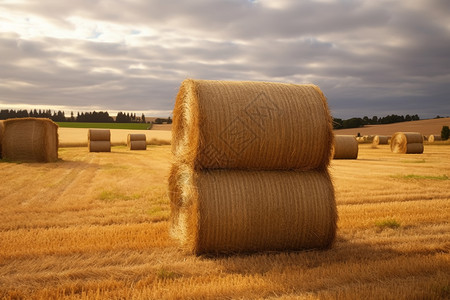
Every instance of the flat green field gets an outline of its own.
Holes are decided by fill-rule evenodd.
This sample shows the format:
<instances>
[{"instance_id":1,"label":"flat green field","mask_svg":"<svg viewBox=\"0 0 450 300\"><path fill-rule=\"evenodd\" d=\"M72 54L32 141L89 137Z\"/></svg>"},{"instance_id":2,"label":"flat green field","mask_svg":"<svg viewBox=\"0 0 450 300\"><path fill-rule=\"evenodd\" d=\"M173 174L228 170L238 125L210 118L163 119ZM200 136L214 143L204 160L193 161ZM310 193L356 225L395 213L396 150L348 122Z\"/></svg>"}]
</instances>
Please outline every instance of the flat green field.
<instances>
[{"instance_id":1,"label":"flat green field","mask_svg":"<svg viewBox=\"0 0 450 300\"><path fill-rule=\"evenodd\" d=\"M58 122L56 123L60 126L58 127L73 128L95 128L116 129L120 129L141 130L146 130L151 128L151 124L143 123L98 123L76 122Z\"/></svg>"}]
</instances>

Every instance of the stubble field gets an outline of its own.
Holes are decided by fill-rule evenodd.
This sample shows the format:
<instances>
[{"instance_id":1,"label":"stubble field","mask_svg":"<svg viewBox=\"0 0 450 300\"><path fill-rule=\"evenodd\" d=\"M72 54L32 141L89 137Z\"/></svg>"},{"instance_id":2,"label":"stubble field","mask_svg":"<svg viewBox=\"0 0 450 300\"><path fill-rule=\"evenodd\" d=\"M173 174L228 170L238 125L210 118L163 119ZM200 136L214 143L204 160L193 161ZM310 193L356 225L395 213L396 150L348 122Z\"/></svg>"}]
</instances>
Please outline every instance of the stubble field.
<instances>
[{"instance_id":1,"label":"stubble field","mask_svg":"<svg viewBox=\"0 0 450 300\"><path fill-rule=\"evenodd\" d=\"M337 240L331 250L276 253L263 253L218 257L198 257L183 252L169 235L169 201L167 195L167 177L170 164L170 146L149 146L147 151L130 151L124 146L113 147L111 153L89 153L85 147L59 148L59 162L46 164L0 162L0 299L247 299L251 298L290 299L444 299L450 297L450 145L425 145L424 154L392 154L386 144L375 149L368 145L361 145L358 160L333 160L330 169L335 186L339 217Z\"/></svg>"}]
</instances>

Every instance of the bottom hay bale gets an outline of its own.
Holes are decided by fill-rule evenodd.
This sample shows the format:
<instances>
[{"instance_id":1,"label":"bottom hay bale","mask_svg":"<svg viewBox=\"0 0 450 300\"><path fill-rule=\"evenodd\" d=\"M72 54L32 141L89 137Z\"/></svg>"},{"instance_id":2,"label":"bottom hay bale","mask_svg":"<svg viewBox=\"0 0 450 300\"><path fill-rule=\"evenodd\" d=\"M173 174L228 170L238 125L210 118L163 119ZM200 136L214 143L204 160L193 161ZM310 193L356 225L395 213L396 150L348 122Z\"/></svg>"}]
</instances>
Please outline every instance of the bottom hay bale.
<instances>
[{"instance_id":1,"label":"bottom hay bale","mask_svg":"<svg viewBox=\"0 0 450 300\"><path fill-rule=\"evenodd\" d=\"M334 143L332 147L332 157L335 159L356 159L358 155L358 152L359 148L358 143L355 137L351 135L335 135L334 139Z\"/></svg>"},{"instance_id":2,"label":"bottom hay bale","mask_svg":"<svg viewBox=\"0 0 450 300\"><path fill-rule=\"evenodd\" d=\"M109 141L89 141L88 144L89 152L111 152L111 142Z\"/></svg>"},{"instance_id":3,"label":"bottom hay bale","mask_svg":"<svg viewBox=\"0 0 450 300\"><path fill-rule=\"evenodd\" d=\"M423 144L423 138L422 134L415 132L397 132L392 136L390 145L392 153L409 154L422 154L424 149Z\"/></svg>"},{"instance_id":4,"label":"bottom hay bale","mask_svg":"<svg viewBox=\"0 0 450 300\"><path fill-rule=\"evenodd\" d=\"M172 235L179 239L187 250L196 254L292 250L327 248L332 245L336 232L337 213L333 186L327 171L255 171L233 170L213 170L194 172L184 165L173 165L169 181L171 204Z\"/></svg>"}]
</instances>

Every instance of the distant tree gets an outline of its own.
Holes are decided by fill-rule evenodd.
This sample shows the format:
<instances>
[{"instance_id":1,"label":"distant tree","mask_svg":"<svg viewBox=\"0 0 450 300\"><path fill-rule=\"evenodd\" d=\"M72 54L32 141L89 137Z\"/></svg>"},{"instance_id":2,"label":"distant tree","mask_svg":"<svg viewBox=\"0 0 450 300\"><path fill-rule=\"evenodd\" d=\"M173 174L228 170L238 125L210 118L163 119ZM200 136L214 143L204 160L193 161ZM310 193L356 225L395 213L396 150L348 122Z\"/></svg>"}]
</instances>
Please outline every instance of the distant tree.
<instances>
[{"instance_id":1,"label":"distant tree","mask_svg":"<svg viewBox=\"0 0 450 300\"><path fill-rule=\"evenodd\" d=\"M363 119L363 124L366 125L370 123L370 121L368 117L369 116L364 116Z\"/></svg>"},{"instance_id":2,"label":"distant tree","mask_svg":"<svg viewBox=\"0 0 450 300\"><path fill-rule=\"evenodd\" d=\"M167 119L167 124L172 124L172 118L171 120L170 115Z\"/></svg>"},{"instance_id":3,"label":"distant tree","mask_svg":"<svg viewBox=\"0 0 450 300\"><path fill-rule=\"evenodd\" d=\"M377 116L373 116L372 119L372 124L377 124L378 122L378 117Z\"/></svg>"},{"instance_id":4,"label":"distant tree","mask_svg":"<svg viewBox=\"0 0 450 300\"><path fill-rule=\"evenodd\" d=\"M141 121L142 123L146 123L146 121L144 113L143 113L141 117Z\"/></svg>"},{"instance_id":5,"label":"distant tree","mask_svg":"<svg viewBox=\"0 0 450 300\"><path fill-rule=\"evenodd\" d=\"M333 125L333 129L339 129L343 128L343 120L339 118L333 118L332 121Z\"/></svg>"},{"instance_id":6,"label":"distant tree","mask_svg":"<svg viewBox=\"0 0 450 300\"><path fill-rule=\"evenodd\" d=\"M364 125L363 120L364 119L358 118L352 118L343 121L343 128L355 128L362 127Z\"/></svg>"},{"instance_id":7,"label":"distant tree","mask_svg":"<svg viewBox=\"0 0 450 300\"><path fill-rule=\"evenodd\" d=\"M450 136L450 131L449 126L443 126L441 132L441 138L444 140L448 140Z\"/></svg>"}]
</instances>

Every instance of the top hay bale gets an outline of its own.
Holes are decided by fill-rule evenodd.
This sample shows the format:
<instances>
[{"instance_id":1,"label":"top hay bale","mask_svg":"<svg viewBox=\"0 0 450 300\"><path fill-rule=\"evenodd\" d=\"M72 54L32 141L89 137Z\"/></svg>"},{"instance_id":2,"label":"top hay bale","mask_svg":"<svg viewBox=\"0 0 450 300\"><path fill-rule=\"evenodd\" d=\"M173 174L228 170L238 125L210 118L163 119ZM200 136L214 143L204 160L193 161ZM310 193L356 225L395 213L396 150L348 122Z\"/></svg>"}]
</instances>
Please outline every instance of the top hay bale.
<instances>
[{"instance_id":1,"label":"top hay bale","mask_svg":"<svg viewBox=\"0 0 450 300\"><path fill-rule=\"evenodd\" d=\"M261 170L266 169L294 169L307 170L326 167L329 163L331 147L333 137L331 119L325 97L316 85L301 85L263 82L198 80L188 79L183 81L177 96L173 114L172 147L175 157L181 163L186 163L196 169L232 168Z\"/></svg>"},{"instance_id":2,"label":"top hay bale","mask_svg":"<svg viewBox=\"0 0 450 300\"><path fill-rule=\"evenodd\" d=\"M423 145L423 137L420 133L414 132L397 132L392 136L391 141L391 145L390 145L392 153L411 154L418 154L423 153L424 148Z\"/></svg>"},{"instance_id":3,"label":"top hay bale","mask_svg":"<svg viewBox=\"0 0 450 300\"><path fill-rule=\"evenodd\" d=\"M373 140L372 144L374 145L378 145L387 144L389 143L390 136L382 135L376 135Z\"/></svg>"},{"instance_id":4,"label":"top hay bale","mask_svg":"<svg viewBox=\"0 0 450 300\"><path fill-rule=\"evenodd\" d=\"M3 122L2 156L2 158L15 161L48 162L53 162L58 160L58 125L49 119L45 118L18 118L16 119L8 119Z\"/></svg>"},{"instance_id":5,"label":"top hay bale","mask_svg":"<svg viewBox=\"0 0 450 300\"><path fill-rule=\"evenodd\" d=\"M127 145L130 150L146 150L147 145L146 142L146 135L144 134L128 134L127 139Z\"/></svg>"},{"instance_id":6,"label":"top hay bale","mask_svg":"<svg viewBox=\"0 0 450 300\"><path fill-rule=\"evenodd\" d=\"M334 160L335 159L356 159L358 155L358 143L355 137L351 135L335 135L334 139L334 143L332 151Z\"/></svg>"},{"instance_id":7,"label":"top hay bale","mask_svg":"<svg viewBox=\"0 0 450 300\"><path fill-rule=\"evenodd\" d=\"M111 147L110 136L111 138L110 130L100 129L89 129L88 134L88 144L89 152L109 152L111 151Z\"/></svg>"}]
</instances>

